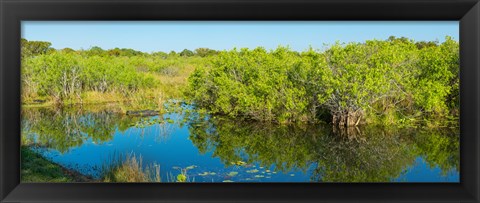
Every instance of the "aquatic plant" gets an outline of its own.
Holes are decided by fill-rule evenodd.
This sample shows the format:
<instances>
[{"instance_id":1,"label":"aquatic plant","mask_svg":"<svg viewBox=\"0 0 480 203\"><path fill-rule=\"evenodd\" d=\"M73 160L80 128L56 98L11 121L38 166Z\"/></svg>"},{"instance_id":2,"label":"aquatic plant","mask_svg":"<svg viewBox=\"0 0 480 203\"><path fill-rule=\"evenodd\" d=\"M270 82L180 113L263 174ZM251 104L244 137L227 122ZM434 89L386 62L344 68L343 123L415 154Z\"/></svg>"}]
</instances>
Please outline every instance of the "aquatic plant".
<instances>
[{"instance_id":1,"label":"aquatic plant","mask_svg":"<svg viewBox=\"0 0 480 203\"><path fill-rule=\"evenodd\" d=\"M176 166L175 166L171 168L176 169L180 171L180 173L175 177L177 178L173 178L173 176L170 172L169 178L167 175L167 181L176 182L195 182L195 178L191 179L190 178L187 172L192 169L196 168L198 166L192 165L184 168L183 168Z\"/></svg>"},{"instance_id":2,"label":"aquatic plant","mask_svg":"<svg viewBox=\"0 0 480 203\"><path fill-rule=\"evenodd\" d=\"M113 159L110 160L109 164L104 164L102 167L102 177L101 179L105 182L161 182L160 171L160 166L156 164L144 168L142 165L142 157L140 156L137 157L135 154L127 154L124 159L120 156L112 155Z\"/></svg>"},{"instance_id":3,"label":"aquatic plant","mask_svg":"<svg viewBox=\"0 0 480 203\"><path fill-rule=\"evenodd\" d=\"M178 176L177 174L177 180L176 178L177 182L186 182L187 178L187 176L183 174L179 174Z\"/></svg>"},{"instance_id":4,"label":"aquatic plant","mask_svg":"<svg viewBox=\"0 0 480 203\"><path fill-rule=\"evenodd\" d=\"M237 172L234 171L230 172L226 175L232 177L237 175L239 173Z\"/></svg>"},{"instance_id":5,"label":"aquatic plant","mask_svg":"<svg viewBox=\"0 0 480 203\"><path fill-rule=\"evenodd\" d=\"M253 170L248 170L245 172L250 173L256 173L260 171L256 169L251 169Z\"/></svg>"},{"instance_id":6,"label":"aquatic plant","mask_svg":"<svg viewBox=\"0 0 480 203\"><path fill-rule=\"evenodd\" d=\"M237 161L235 162L231 162L232 165L241 166L245 166L247 163L243 161Z\"/></svg>"}]
</instances>

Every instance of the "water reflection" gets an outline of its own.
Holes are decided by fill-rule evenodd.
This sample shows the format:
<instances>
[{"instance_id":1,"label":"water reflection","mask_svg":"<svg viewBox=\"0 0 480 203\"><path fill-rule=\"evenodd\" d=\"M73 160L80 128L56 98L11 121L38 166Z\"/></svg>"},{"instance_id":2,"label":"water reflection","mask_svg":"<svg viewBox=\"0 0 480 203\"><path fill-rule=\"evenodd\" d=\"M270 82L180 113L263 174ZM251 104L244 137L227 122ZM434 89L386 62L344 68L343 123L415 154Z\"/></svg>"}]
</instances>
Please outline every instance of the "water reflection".
<instances>
[{"instance_id":1,"label":"water reflection","mask_svg":"<svg viewBox=\"0 0 480 203\"><path fill-rule=\"evenodd\" d=\"M344 129L334 129L329 125L272 125L261 123L243 122L197 113L186 107L184 111L153 117L133 117L119 114L118 109L99 106L58 110L43 108L22 109L22 142L41 147L37 150L55 162L89 175L98 176L98 171L81 169L85 167L99 168L109 154L134 152L142 155L145 164L156 162L162 166L162 178L179 172L176 168L192 167L188 174L197 182L245 181L250 182L303 182L307 181L322 182L388 182L405 181L410 182L459 181L459 128L433 129L400 129L372 126Z\"/></svg>"}]
</instances>

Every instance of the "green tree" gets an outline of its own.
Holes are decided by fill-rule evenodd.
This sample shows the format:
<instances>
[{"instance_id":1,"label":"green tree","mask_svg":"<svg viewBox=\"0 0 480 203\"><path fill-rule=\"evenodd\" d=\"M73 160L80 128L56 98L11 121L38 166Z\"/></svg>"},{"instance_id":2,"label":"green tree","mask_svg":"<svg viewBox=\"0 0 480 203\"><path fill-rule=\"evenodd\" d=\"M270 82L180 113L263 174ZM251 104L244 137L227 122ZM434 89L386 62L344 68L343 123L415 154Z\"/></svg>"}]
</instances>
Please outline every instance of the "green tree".
<instances>
[{"instance_id":1,"label":"green tree","mask_svg":"<svg viewBox=\"0 0 480 203\"><path fill-rule=\"evenodd\" d=\"M181 52L180 51L180 56L187 57L193 56L194 54L191 50L185 49Z\"/></svg>"},{"instance_id":2,"label":"green tree","mask_svg":"<svg viewBox=\"0 0 480 203\"><path fill-rule=\"evenodd\" d=\"M419 48L417 43L407 38L391 37L387 40L368 40L362 43L334 44L321 52L311 49L300 53L281 47L271 51L261 48L224 51L210 59L210 64L197 68L189 79L189 86L186 94L198 107L207 109L214 114L221 114L248 119L277 122L316 122L320 120L330 121L339 126L351 126L369 122L380 121L386 123L394 123L397 119L411 120L418 116L418 112L423 112L425 116L433 113L440 115L458 114L459 104L458 96L459 68L458 43L448 37L444 43L437 46L430 45ZM428 44L436 44L436 42L424 42Z\"/></svg>"},{"instance_id":3,"label":"green tree","mask_svg":"<svg viewBox=\"0 0 480 203\"><path fill-rule=\"evenodd\" d=\"M459 109L459 67L460 63L459 56L459 44L455 41L448 37L447 37L445 42L438 46L424 47L419 55L419 60L417 64L417 69L413 70L416 78L415 83L410 88L416 104L424 111L442 114L446 112L450 109Z\"/></svg>"},{"instance_id":4,"label":"green tree","mask_svg":"<svg viewBox=\"0 0 480 203\"><path fill-rule=\"evenodd\" d=\"M55 49L51 48L51 44L50 42L40 41L29 41L23 38L21 40L21 54L22 58L24 58L42 54L46 54L47 52L52 51Z\"/></svg>"},{"instance_id":5,"label":"green tree","mask_svg":"<svg viewBox=\"0 0 480 203\"><path fill-rule=\"evenodd\" d=\"M195 50L195 54L201 57L212 56L217 54L218 52L215 50L207 48L198 48L196 49Z\"/></svg>"}]
</instances>

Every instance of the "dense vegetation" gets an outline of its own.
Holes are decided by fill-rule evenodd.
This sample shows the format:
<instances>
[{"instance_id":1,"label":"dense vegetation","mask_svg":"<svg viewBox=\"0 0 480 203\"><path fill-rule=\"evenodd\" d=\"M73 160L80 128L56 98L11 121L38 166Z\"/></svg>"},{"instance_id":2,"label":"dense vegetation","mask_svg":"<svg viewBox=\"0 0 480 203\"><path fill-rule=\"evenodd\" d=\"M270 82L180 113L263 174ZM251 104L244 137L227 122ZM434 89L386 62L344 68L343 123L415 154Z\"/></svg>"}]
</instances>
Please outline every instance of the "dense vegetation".
<instances>
[{"instance_id":1,"label":"dense vegetation","mask_svg":"<svg viewBox=\"0 0 480 203\"><path fill-rule=\"evenodd\" d=\"M22 101L25 106L42 105L49 108L22 108L22 181L89 181L43 158L29 148L33 146L52 149L65 153L88 142L103 143L112 140L115 134L137 131L143 135L143 128L158 124L161 128L155 140L165 139L169 133L167 127L173 125L188 126L191 141L201 153L213 152L212 156L217 157L227 166L238 163L247 154L244 164L257 162L265 166L274 165L277 170L286 172L295 169L308 170L316 163L311 181L344 182L379 182L399 178L406 167L416 162L416 157L421 157L432 167L438 167L445 173L459 169L458 117L459 113L459 43L446 36L445 42L426 41L416 42L410 39L390 37L386 40L369 40L361 43L333 44L318 50L314 49L298 52L283 46L270 51L260 47L253 49L236 49L220 51L204 48L191 50L145 53L131 49L117 48L106 50L95 46L87 50L53 49L50 42L22 40ZM102 169L100 180L106 182L160 182L160 169L156 164L145 167L140 156L128 155L124 157L116 157ZM139 117L124 115L129 110L140 110L153 109L166 113L174 113L182 119ZM183 168L178 176L169 175L165 181L188 182L189 178ZM346 128L366 123L381 124ZM112 102L106 106L86 104ZM415 128L425 124L435 128ZM64 104L83 104L80 106L68 106Z\"/></svg>"},{"instance_id":2,"label":"dense vegetation","mask_svg":"<svg viewBox=\"0 0 480 203\"><path fill-rule=\"evenodd\" d=\"M391 37L387 40L370 40L363 43L335 44L322 51L310 50L299 53L283 47L270 51L261 48L224 51L211 60L211 65L197 68L190 78L188 94L196 104L214 113L257 120L278 122L317 121L323 117L330 117L332 122L341 126L348 125L356 125L360 122L382 119L383 122L397 121L396 117L407 121L416 119L420 116L438 116L457 115L459 107L459 43L449 38L441 44L433 42L417 42L404 38Z\"/></svg>"},{"instance_id":3,"label":"dense vegetation","mask_svg":"<svg viewBox=\"0 0 480 203\"><path fill-rule=\"evenodd\" d=\"M434 125L443 125L445 120L458 117L459 113L459 43L448 37L441 43L431 41L418 42L405 38L390 37L386 40L370 40L362 43L334 44L321 51L312 49L299 53L283 46L269 52L263 48L217 51L206 48L167 53L161 52L145 53L129 49L118 49L104 50L95 46L88 50L56 49L50 48L51 43L22 40L22 98L25 103L45 100L55 104L74 103L95 103L107 101L130 101L140 108L162 108L167 99L177 99L189 101L213 114L221 114L237 118L280 123L327 121L339 126L351 126L363 123L402 124L416 123L427 120Z\"/></svg>"},{"instance_id":4,"label":"dense vegetation","mask_svg":"<svg viewBox=\"0 0 480 203\"><path fill-rule=\"evenodd\" d=\"M161 52L145 53L129 49L118 49L104 50L98 47L93 47L87 50L73 50L68 48L60 50L50 48L51 44L47 42L29 41L22 39L22 99L24 103L31 104L40 101L49 104L61 105L69 103L95 103L115 101L129 101L141 108L149 108L161 106L165 100L182 97L182 88L186 83L188 76L196 67L204 64L205 58L215 55L216 51L205 48L195 50L194 54L186 56L181 53L172 52L168 54Z\"/></svg>"}]
</instances>

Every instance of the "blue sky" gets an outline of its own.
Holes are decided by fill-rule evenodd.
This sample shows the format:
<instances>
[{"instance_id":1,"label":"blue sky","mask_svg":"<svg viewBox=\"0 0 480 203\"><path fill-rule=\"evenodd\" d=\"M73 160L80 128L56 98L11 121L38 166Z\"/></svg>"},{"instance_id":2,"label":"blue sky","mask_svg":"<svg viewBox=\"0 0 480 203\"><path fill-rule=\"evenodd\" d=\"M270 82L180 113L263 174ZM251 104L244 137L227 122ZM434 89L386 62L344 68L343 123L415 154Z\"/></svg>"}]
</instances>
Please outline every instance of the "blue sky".
<instances>
[{"instance_id":1,"label":"blue sky","mask_svg":"<svg viewBox=\"0 0 480 203\"><path fill-rule=\"evenodd\" d=\"M55 49L60 49L68 47L75 49L88 49L94 46L98 46L104 49L118 48L130 48L144 52L161 51L168 52L172 50L180 51L186 48L192 50L201 47L206 47L218 50L231 49L235 47L243 47L254 48L260 46L270 49L274 49L280 45L287 46L294 50L301 51L306 50L311 46L317 49L323 48L325 44L331 44L337 42L360 42L370 39L385 39L390 36L407 37L416 41L433 40L444 41L445 36L450 36L457 40L459 39L459 21L379 21L375 22L359 21L249 21L158 21L22 21L22 37L31 40L49 41Z\"/></svg>"}]
</instances>

